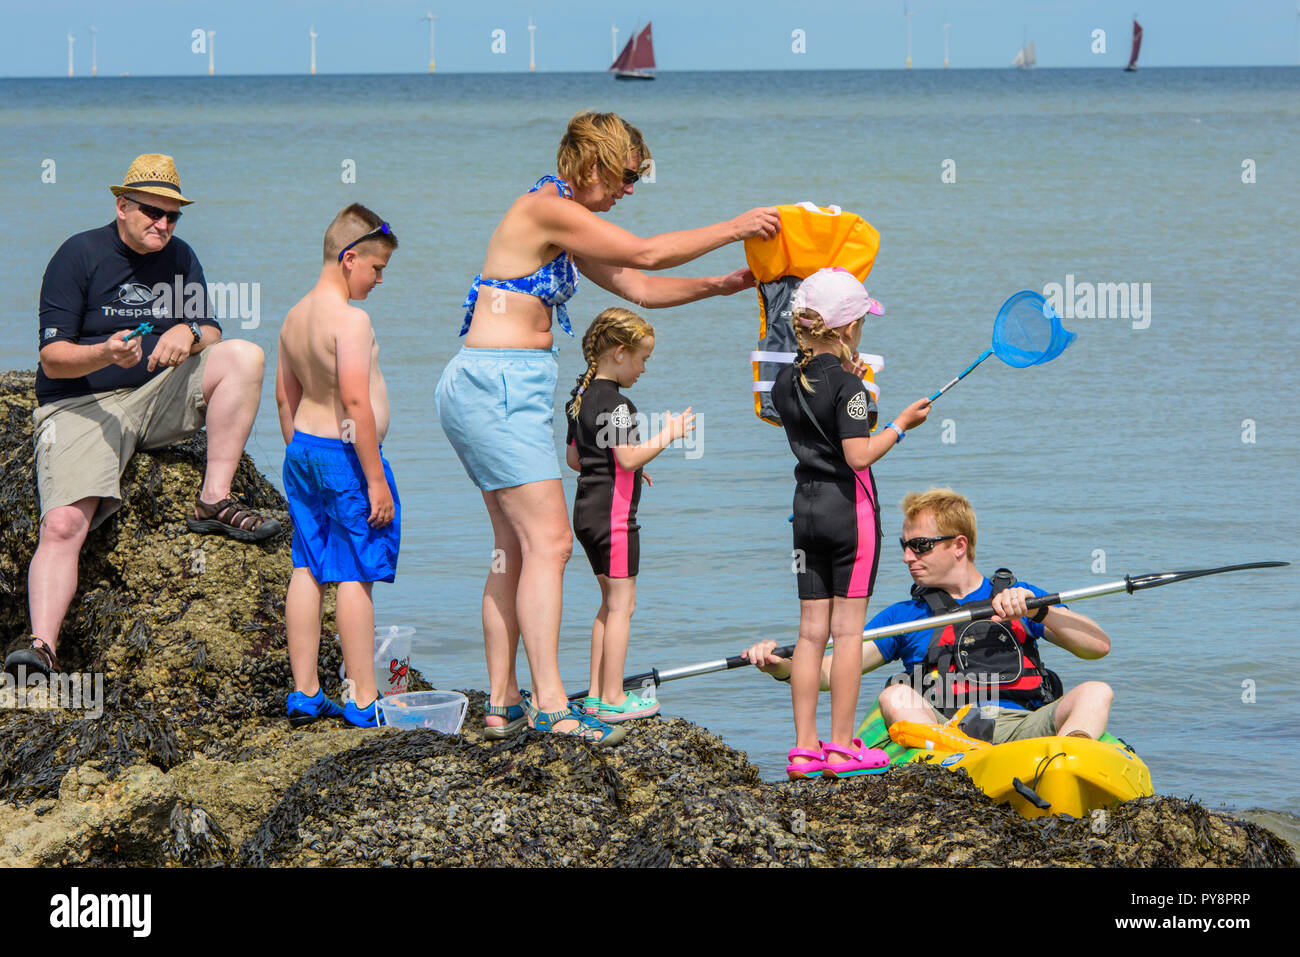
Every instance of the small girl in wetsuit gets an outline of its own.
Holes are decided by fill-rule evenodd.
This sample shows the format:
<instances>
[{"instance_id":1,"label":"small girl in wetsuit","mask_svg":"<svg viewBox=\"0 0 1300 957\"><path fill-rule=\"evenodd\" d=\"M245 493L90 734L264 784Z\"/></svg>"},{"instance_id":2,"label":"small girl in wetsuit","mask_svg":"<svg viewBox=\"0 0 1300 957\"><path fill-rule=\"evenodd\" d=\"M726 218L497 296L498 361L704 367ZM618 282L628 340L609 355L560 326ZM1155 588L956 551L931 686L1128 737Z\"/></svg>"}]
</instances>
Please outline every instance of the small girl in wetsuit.
<instances>
[{"instance_id":1,"label":"small girl in wetsuit","mask_svg":"<svg viewBox=\"0 0 1300 957\"><path fill-rule=\"evenodd\" d=\"M881 538L877 490L870 466L903 440L906 431L926 421L930 400L920 399L874 435L875 407L861 378L865 367L856 354L867 314L883 315L883 308L850 272L828 267L803 280L792 299L792 320L800 353L796 362L777 373L771 395L796 458L793 533L801 610L799 634L791 664L790 678L797 746L789 750L787 772L790 779L849 776L885 770L889 756L853 737L862 669L864 624L877 570ZM832 731L829 742L818 740L817 714L820 674L829 634L835 642L830 672Z\"/></svg>"},{"instance_id":2,"label":"small girl in wetsuit","mask_svg":"<svg viewBox=\"0 0 1300 957\"><path fill-rule=\"evenodd\" d=\"M600 313L583 336L582 344L587 366L578 379L566 409L568 425L566 461L579 474L572 524L600 585L602 602L593 625L590 690L583 704L586 712L607 723L651 716L660 710L658 700L623 690L623 678L639 561L639 527L635 519L642 481L652 484L641 469L669 444L694 432L694 417L690 408L678 415L665 414L666 423L657 435L640 444L636 407L619 392L637 382L655 345L653 328L635 312L614 306Z\"/></svg>"}]
</instances>

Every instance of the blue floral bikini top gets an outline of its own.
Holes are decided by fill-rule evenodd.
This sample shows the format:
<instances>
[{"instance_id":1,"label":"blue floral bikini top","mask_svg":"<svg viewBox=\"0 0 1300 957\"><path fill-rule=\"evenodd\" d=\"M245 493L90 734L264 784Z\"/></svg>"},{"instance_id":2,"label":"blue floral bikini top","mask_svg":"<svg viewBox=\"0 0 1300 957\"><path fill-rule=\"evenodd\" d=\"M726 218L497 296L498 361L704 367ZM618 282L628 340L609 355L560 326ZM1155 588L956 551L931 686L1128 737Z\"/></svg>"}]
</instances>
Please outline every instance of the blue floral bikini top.
<instances>
[{"instance_id":1,"label":"blue floral bikini top","mask_svg":"<svg viewBox=\"0 0 1300 957\"><path fill-rule=\"evenodd\" d=\"M554 307L555 318L561 328L570 336L574 336L564 304L576 292L578 272L569 253L563 250L559 255L528 276L511 279L484 279L481 273L475 276L463 306L465 312L463 325L459 335L463 337L469 331L480 285L488 286L536 296L546 305ZM572 198L572 188L564 181L553 175L548 175L541 178L528 192L535 192L548 182L555 182L561 196Z\"/></svg>"}]
</instances>

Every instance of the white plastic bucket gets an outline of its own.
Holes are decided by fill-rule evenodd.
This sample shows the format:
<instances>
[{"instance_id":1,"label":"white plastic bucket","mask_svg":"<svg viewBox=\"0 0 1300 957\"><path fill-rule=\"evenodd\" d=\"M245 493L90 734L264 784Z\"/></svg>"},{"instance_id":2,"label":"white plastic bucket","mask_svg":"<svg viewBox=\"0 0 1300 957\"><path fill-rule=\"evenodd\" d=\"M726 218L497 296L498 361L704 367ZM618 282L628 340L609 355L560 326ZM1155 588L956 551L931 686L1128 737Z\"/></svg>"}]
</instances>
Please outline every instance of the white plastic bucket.
<instances>
[{"instance_id":1,"label":"white plastic bucket","mask_svg":"<svg viewBox=\"0 0 1300 957\"><path fill-rule=\"evenodd\" d=\"M465 695L450 691L420 691L382 697L377 701L377 706L389 726L400 728L428 728L447 734L458 734L466 714L468 701Z\"/></svg>"}]
</instances>

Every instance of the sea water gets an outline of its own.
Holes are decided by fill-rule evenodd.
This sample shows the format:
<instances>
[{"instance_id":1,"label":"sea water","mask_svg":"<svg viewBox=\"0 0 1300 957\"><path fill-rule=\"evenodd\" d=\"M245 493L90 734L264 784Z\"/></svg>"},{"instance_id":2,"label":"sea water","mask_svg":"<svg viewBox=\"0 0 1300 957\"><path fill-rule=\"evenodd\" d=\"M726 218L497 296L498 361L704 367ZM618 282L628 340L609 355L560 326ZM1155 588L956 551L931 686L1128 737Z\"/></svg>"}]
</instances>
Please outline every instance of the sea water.
<instances>
[{"instance_id":1,"label":"sea water","mask_svg":"<svg viewBox=\"0 0 1300 957\"><path fill-rule=\"evenodd\" d=\"M1296 250L1300 245L1300 69L664 73L652 84L619 84L602 74L0 80L0 195L10 233L0 275L8 306L0 342L0 368L34 367L40 278L52 253L69 235L110 221L112 185L138 152L171 152L191 200L176 233L195 247L210 282L223 282L224 333L257 341L269 355L261 411L247 450L277 485L282 455L271 374L281 317L317 278L323 229L342 205L361 200L389 220L402 244L368 302L393 409L386 445L405 508L398 582L375 589L379 617L417 627L414 662L439 688L486 688L478 595L493 558L489 519L433 415L433 385L459 344L460 305L502 211L553 164L566 119L583 107L618 111L642 129L656 159L655 176L606 217L641 236L716 222L758 205L809 200L863 214L881 231L882 247L868 286L888 311L868 324L862 348L885 355L880 408L886 417L947 381L987 347L997 306L1015 290L1060 287L1077 341L1051 365L1019 371L990 360L937 403L929 421L876 466L886 540L872 611L908 596L896 504L907 490L948 484L969 495L979 514L978 565L986 574L1003 565L1047 590L1083 587L1138 573L1271 559L1298 561ZM749 354L757 339L756 295L751 291L648 314L658 333L655 355L630 395L643 411L696 409L696 450L661 454L641 502L642 556L628 673L722 658L764 638L793 642L799 620L789 530L793 461L782 434L753 416ZM1300 680L1295 678L1298 568L1229 575L1077 604L1111 634L1111 654L1089 662L1047 645L1045 657L1069 685L1096 678L1116 689L1111 728L1140 751L1160 792L1234 806L1300 812ZM665 712L710 727L776 779L793 740L788 687L748 669L673 682L659 690ZM590 623L600 595L580 548L567 568L560 662L570 691L587 685ZM569 308L577 332L616 298L584 280ZM743 266L742 248L730 245L671 273L715 276ZM561 401L582 368L579 343L558 332ZM861 711L894 667L864 678Z\"/></svg>"}]
</instances>

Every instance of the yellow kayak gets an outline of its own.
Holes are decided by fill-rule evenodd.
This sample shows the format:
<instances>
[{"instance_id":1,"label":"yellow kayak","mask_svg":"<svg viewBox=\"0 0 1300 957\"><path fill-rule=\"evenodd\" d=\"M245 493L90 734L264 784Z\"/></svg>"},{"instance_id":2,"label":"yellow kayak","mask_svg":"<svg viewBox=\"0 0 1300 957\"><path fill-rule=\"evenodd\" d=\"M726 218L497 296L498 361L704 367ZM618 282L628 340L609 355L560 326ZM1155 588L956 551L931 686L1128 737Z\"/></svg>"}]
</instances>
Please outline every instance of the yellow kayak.
<instances>
[{"instance_id":1,"label":"yellow kayak","mask_svg":"<svg viewBox=\"0 0 1300 957\"><path fill-rule=\"evenodd\" d=\"M890 755L891 766L912 763L932 763L951 769L964 768L976 785L998 803L1008 803L1024 817L1065 814L1083 818L1093 810L1154 793L1149 768L1123 741L1107 733L1098 741L1077 737L1030 738L965 750L944 750L940 741L922 742L931 746L913 749L891 739L877 706L863 720L857 734L866 745L882 748Z\"/></svg>"}]
</instances>

